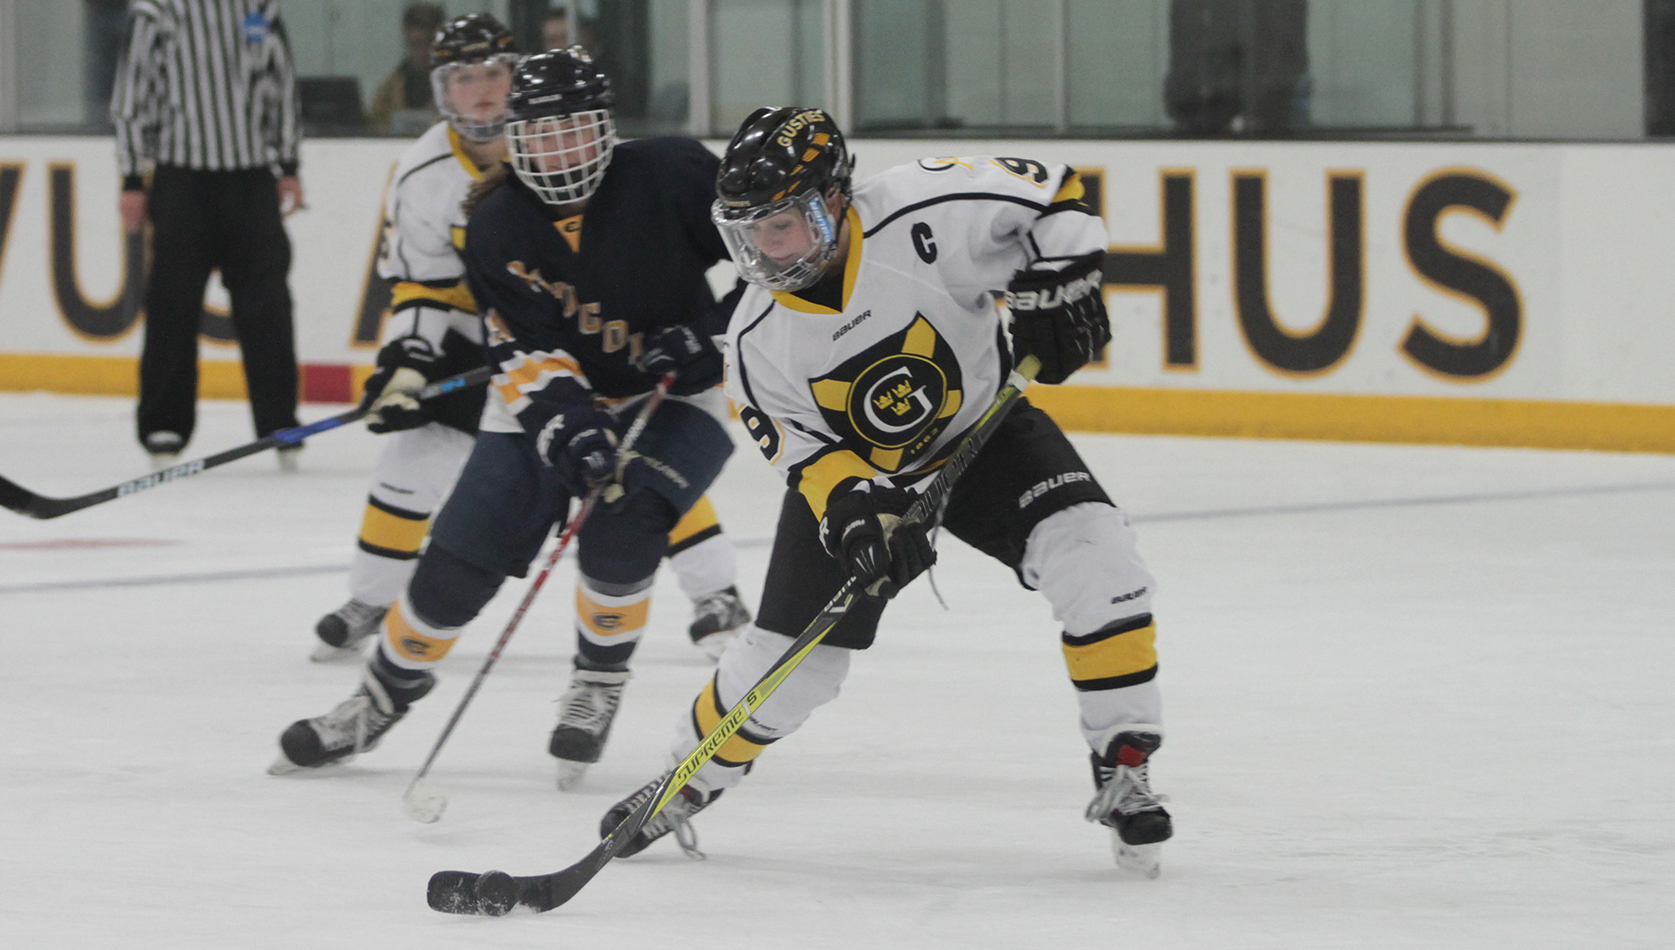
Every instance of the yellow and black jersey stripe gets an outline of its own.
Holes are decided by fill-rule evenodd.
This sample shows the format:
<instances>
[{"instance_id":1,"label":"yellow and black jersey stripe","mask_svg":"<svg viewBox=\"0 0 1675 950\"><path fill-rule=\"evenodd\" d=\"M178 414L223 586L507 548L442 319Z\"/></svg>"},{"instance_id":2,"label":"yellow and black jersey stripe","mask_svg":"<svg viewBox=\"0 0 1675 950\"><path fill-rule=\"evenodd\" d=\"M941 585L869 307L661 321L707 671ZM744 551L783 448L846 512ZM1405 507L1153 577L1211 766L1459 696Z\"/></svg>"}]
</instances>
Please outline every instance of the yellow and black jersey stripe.
<instances>
[{"instance_id":1,"label":"yellow and black jersey stripe","mask_svg":"<svg viewBox=\"0 0 1675 950\"><path fill-rule=\"evenodd\" d=\"M864 461L854 451L831 444L827 449L793 469L791 487L803 494L817 520L823 517L832 491L842 482L849 478L872 479L880 472Z\"/></svg>"},{"instance_id":2,"label":"yellow and black jersey stripe","mask_svg":"<svg viewBox=\"0 0 1675 950\"><path fill-rule=\"evenodd\" d=\"M1046 214L1074 211L1098 216L1098 212L1091 203L1089 191L1078 172L1068 171L1059 189L1050 201Z\"/></svg>"},{"instance_id":3,"label":"yellow and black jersey stripe","mask_svg":"<svg viewBox=\"0 0 1675 950\"><path fill-rule=\"evenodd\" d=\"M461 279L432 281L396 281L392 288L391 314L418 307L449 310L473 315L477 313L476 304L469 289Z\"/></svg>"}]
</instances>

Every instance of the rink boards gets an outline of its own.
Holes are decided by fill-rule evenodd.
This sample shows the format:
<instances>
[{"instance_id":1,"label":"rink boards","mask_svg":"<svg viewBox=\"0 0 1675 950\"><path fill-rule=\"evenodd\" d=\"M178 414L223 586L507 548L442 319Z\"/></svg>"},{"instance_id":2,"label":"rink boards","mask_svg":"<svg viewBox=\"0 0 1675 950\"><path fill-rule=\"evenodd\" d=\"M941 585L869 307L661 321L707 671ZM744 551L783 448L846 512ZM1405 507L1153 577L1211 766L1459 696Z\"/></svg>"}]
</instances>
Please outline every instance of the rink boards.
<instances>
[{"instance_id":1,"label":"rink boards","mask_svg":"<svg viewBox=\"0 0 1675 950\"><path fill-rule=\"evenodd\" d=\"M1105 362L1076 374L1071 385L1031 393L1070 428L1103 431L1675 451L1675 374L1667 370L1675 326L1665 313L1675 296L1675 170L1666 146L1646 144L1255 143L1043 141L856 141L859 175L929 156L989 155L1069 162L1081 171L1112 235L1105 284L1116 339ZM121 233L116 213L117 178L110 140L96 137L0 137L0 389L133 393L144 243ZM288 221L295 257L291 274L305 399L346 402L369 369L387 294L373 273L384 189L404 141L326 140L304 143L303 173L309 208ZM222 290L216 282L206 297L204 395L235 397L243 392Z\"/></svg>"}]
</instances>

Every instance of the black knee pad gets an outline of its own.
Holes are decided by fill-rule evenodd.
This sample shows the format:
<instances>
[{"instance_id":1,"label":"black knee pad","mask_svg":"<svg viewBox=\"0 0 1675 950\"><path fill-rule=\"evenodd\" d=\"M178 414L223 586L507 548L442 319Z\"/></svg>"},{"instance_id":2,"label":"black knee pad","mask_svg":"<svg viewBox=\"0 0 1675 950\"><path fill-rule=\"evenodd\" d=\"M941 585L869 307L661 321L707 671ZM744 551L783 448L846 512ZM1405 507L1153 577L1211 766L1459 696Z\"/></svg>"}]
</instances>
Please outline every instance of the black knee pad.
<instances>
[{"instance_id":1,"label":"black knee pad","mask_svg":"<svg viewBox=\"0 0 1675 950\"><path fill-rule=\"evenodd\" d=\"M667 548L668 533L679 519L679 514L667 500L651 490L633 491L618 502L595 509L578 533L580 569L589 579L611 584L633 584L653 575Z\"/></svg>"},{"instance_id":2,"label":"black knee pad","mask_svg":"<svg viewBox=\"0 0 1675 950\"><path fill-rule=\"evenodd\" d=\"M414 610L422 620L434 626L451 628L462 626L471 621L493 597L504 580L504 575L469 562L432 543L421 557L408 587L408 598Z\"/></svg>"}]
</instances>

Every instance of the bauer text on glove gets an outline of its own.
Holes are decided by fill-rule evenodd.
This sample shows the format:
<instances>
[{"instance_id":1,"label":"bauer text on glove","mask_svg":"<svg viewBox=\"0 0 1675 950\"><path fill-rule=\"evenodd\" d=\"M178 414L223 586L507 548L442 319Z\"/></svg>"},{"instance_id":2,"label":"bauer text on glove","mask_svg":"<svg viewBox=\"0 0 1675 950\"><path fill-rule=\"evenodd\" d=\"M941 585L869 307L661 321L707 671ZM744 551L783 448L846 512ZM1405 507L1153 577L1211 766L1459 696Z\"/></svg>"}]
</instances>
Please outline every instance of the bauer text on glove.
<instances>
[{"instance_id":1,"label":"bauer text on glove","mask_svg":"<svg viewBox=\"0 0 1675 950\"><path fill-rule=\"evenodd\" d=\"M1098 356L1112 338L1103 293L1102 250L1077 259L1060 271L1022 271L1015 275L1005 294L1012 317L1011 333L1016 357L1035 356L1042 362L1036 381L1055 385Z\"/></svg>"}]
</instances>

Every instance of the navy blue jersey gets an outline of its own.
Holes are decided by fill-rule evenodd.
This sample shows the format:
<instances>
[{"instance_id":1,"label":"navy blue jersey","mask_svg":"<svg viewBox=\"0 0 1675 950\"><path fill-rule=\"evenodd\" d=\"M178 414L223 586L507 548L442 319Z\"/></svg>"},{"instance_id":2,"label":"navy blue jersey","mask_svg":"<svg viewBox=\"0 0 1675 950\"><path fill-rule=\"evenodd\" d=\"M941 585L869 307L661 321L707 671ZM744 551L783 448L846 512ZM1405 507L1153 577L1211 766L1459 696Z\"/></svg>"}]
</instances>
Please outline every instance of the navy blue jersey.
<instances>
[{"instance_id":1,"label":"navy blue jersey","mask_svg":"<svg viewBox=\"0 0 1675 950\"><path fill-rule=\"evenodd\" d=\"M500 400L523 431L534 434L561 409L598 396L615 400L651 391L658 379L634 367L647 334L686 323L711 336L723 333L738 291L716 302L704 273L728 254L709 216L719 159L693 139L657 138L618 143L604 180L579 216L562 217L508 172L503 184L488 194L469 217L463 255L469 287L486 322L486 339ZM511 425L494 425L492 409L483 426L492 431L515 431Z\"/></svg>"}]
</instances>

